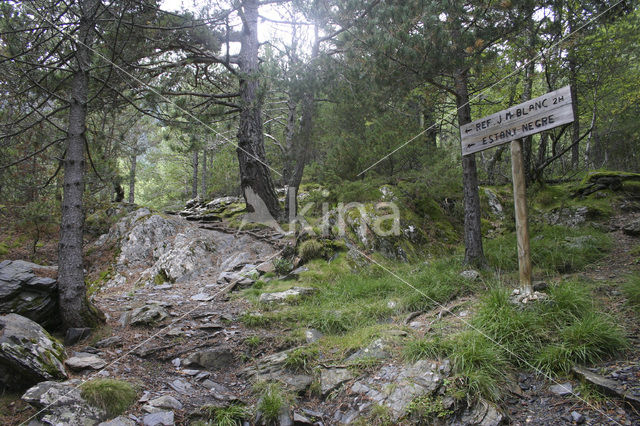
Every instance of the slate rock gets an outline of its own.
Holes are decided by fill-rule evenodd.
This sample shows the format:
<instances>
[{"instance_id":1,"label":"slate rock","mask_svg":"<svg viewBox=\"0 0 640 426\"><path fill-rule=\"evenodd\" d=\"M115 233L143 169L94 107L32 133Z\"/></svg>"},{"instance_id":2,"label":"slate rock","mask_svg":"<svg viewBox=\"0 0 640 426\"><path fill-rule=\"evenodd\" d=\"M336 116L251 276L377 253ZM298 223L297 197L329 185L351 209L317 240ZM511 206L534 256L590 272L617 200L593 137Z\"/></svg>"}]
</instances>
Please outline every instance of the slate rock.
<instances>
[{"instance_id":1,"label":"slate rock","mask_svg":"<svg viewBox=\"0 0 640 426\"><path fill-rule=\"evenodd\" d=\"M197 367L209 370L219 370L227 367L234 361L235 356L231 348L223 346L213 348L199 351L198 351L189 355L184 361L184 366L189 367Z\"/></svg>"},{"instance_id":2,"label":"slate rock","mask_svg":"<svg viewBox=\"0 0 640 426\"><path fill-rule=\"evenodd\" d=\"M265 293L261 294L259 298L259 302L264 304L279 303L283 303L289 300L297 298L315 293L318 289L306 287L294 287L292 288L281 292Z\"/></svg>"},{"instance_id":3,"label":"slate rock","mask_svg":"<svg viewBox=\"0 0 640 426\"><path fill-rule=\"evenodd\" d=\"M555 394L559 396L563 396L570 395L572 394L573 390L572 384L569 382L567 382L562 384L558 384L550 386L549 390Z\"/></svg>"},{"instance_id":4,"label":"slate rock","mask_svg":"<svg viewBox=\"0 0 640 426\"><path fill-rule=\"evenodd\" d=\"M188 382L180 379L176 379L169 383L168 384L170 388L183 395L189 395L193 390L193 386Z\"/></svg>"},{"instance_id":5,"label":"slate rock","mask_svg":"<svg viewBox=\"0 0 640 426\"><path fill-rule=\"evenodd\" d=\"M122 346L123 342L122 338L118 336L113 336L101 340L96 343L94 347L101 348L108 348Z\"/></svg>"},{"instance_id":6,"label":"slate rock","mask_svg":"<svg viewBox=\"0 0 640 426\"><path fill-rule=\"evenodd\" d=\"M501 424L504 419L504 417L495 405L485 400L480 399L473 407L468 408L463 412L460 424L471 426L497 426Z\"/></svg>"},{"instance_id":7,"label":"slate rock","mask_svg":"<svg viewBox=\"0 0 640 426\"><path fill-rule=\"evenodd\" d=\"M99 408L93 406L83 399L79 387L80 381L76 380L61 382L45 381L38 384L26 391L22 399L42 411L39 415L39 420L45 424L58 425L83 426L85 425L96 424L106 419L106 413Z\"/></svg>"},{"instance_id":8,"label":"slate rock","mask_svg":"<svg viewBox=\"0 0 640 426\"><path fill-rule=\"evenodd\" d=\"M183 406L181 402L174 397L169 395L164 395L149 401L149 404L156 407L176 410L180 410Z\"/></svg>"},{"instance_id":9,"label":"slate rock","mask_svg":"<svg viewBox=\"0 0 640 426\"><path fill-rule=\"evenodd\" d=\"M83 327L85 328L71 328L67 329L64 340L64 344L68 346L74 345L76 343L90 336L91 332L91 328Z\"/></svg>"},{"instance_id":10,"label":"slate rock","mask_svg":"<svg viewBox=\"0 0 640 426\"><path fill-rule=\"evenodd\" d=\"M349 370L345 368L332 368L330 369L322 369L320 377L321 391L323 396L327 395L332 391L337 388L344 383L354 378L353 374Z\"/></svg>"},{"instance_id":11,"label":"slate rock","mask_svg":"<svg viewBox=\"0 0 640 426\"><path fill-rule=\"evenodd\" d=\"M132 311L129 319L129 323L134 326L150 326L155 325L162 321L168 317L168 312L162 307L156 304L146 304Z\"/></svg>"},{"instance_id":12,"label":"slate rock","mask_svg":"<svg viewBox=\"0 0 640 426\"><path fill-rule=\"evenodd\" d=\"M306 342L309 344L314 343L323 337L323 333L315 329L306 329L305 334Z\"/></svg>"},{"instance_id":13,"label":"slate rock","mask_svg":"<svg viewBox=\"0 0 640 426\"><path fill-rule=\"evenodd\" d=\"M144 426L170 426L174 425L174 415L173 411L161 411L153 413L147 415L143 418L143 422Z\"/></svg>"},{"instance_id":14,"label":"slate rock","mask_svg":"<svg viewBox=\"0 0 640 426\"><path fill-rule=\"evenodd\" d=\"M370 358L373 359L385 359L390 357L390 354L388 350L388 344L382 339L377 339L365 348L357 351L347 358L346 361L349 362Z\"/></svg>"},{"instance_id":15,"label":"slate rock","mask_svg":"<svg viewBox=\"0 0 640 426\"><path fill-rule=\"evenodd\" d=\"M19 390L23 390L39 382L50 380L66 379L67 376L62 362L64 358L64 347L54 339L37 323L25 317L15 314L0 316L0 388L7 388Z\"/></svg>"},{"instance_id":16,"label":"slate rock","mask_svg":"<svg viewBox=\"0 0 640 426\"><path fill-rule=\"evenodd\" d=\"M106 361L96 355L86 354L82 356L76 356L69 358L65 361L65 365L70 369L74 371L80 371L89 369L94 370L99 370L103 368L107 365Z\"/></svg>"},{"instance_id":17,"label":"slate rock","mask_svg":"<svg viewBox=\"0 0 640 426\"><path fill-rule=\"evenodd\" d=\"M577 424L581 424L585 422L585 418L582 414L575 411L572 411L571 413L571 417L574 423L575 422Z\"/></svg>"},{"instance_id":18,"label":"slate rock","mask_svg":"<svg viewBox=\"0 0 640 426\"><path fill-rule=\"evenodd\" d=\"M312 376L296 371L291 371L284 366L289 353L296 348L263 357L256 366L252 366L245 369L240 373L245 376L257 381L278 381L282 383L295 393L303 393L310 386L314 379Z\"/></svg>"},{"instance_id":19,"label":"slate rock","mask_svg":"<svg viewBox=\"0 0 640 426\"><path fill-rule=\"evenodd\" d=\"M98 424L98 426L135 426L136 424L134 421L126 417L123 416L119 416L111 420L104 422Z\"/></svg>"},{"instance_id":20,"label":"slate rock","mask_svg":"<svg viewBox=\"0 0 640 426\"><path fill-rule=\"evenodd\" d=\"M58 302L57 283L53 278L35 276L34 269L53 269L49 267L44 267L32 263L19 260L12 261L6 260L0 263L0 315L14 313L24 316L38 323L44 327L51 329L59 325L60 321Z\"/></svg>"}]
</instances>

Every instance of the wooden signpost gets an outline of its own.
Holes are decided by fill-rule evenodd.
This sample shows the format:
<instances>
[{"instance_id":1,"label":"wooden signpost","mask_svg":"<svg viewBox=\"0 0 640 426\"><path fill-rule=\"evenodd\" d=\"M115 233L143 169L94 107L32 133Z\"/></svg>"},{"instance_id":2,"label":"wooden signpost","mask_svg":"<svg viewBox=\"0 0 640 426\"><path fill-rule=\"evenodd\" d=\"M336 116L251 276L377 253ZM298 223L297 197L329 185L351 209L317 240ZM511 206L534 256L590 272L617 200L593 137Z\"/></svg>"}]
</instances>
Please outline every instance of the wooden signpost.
<instances>
[{"instance_id":1,"label":"wooden signpost","mask_svg":"<svg viewBox=\"0 0 640 426\"><path fill-rule=\"evenodd\" d=\"M511 142L512 173L518 253L520 286L525 293L532 293L531 276L531 262L526 203L526 191L522 149L522 138L574 121L570 85L467 124L460 127L462 150L462 155L468 155L509 142Z\"/></svg>"}]
</instances>

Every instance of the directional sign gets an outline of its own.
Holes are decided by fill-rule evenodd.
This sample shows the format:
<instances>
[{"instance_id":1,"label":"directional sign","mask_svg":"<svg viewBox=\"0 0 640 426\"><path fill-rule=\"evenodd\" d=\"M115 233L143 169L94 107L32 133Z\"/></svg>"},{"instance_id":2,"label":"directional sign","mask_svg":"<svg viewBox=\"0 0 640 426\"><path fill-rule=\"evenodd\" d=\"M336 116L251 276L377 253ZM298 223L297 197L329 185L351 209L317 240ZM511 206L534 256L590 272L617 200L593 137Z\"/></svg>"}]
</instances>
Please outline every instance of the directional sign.
<instances>
[{"instance_id":1,"label":"directional sign","mask_svg":"<svg viewBox=\"0 0 640 426\"><path fill-rule=\"evenodd\" d=\"M467 155L496 146L568 123L574 121L570 85L560 89L467 124L460 127L462 150L462 155Z\"/></svg>"}]
</instances>

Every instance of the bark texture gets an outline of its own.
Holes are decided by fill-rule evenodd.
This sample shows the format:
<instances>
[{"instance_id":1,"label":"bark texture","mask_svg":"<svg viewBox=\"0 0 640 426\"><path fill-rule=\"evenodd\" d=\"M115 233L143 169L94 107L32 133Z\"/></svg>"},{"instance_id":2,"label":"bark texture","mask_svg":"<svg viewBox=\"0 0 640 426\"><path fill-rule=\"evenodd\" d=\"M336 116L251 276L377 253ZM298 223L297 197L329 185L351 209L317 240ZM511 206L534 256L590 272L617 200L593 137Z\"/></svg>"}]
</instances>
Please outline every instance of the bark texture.
<instances>
[{"instance_id":1,"label":"bark texture","mask_svg":"<svg viewBox=\"0 0 640 426\"><path fill-rule=\"evenodd\" d=\"M137 156L135 153L131 155L130 162L129 185L128 202L132 204L135 202L135 182L137 163Z\"/></svg>"},{"instance_id":2,"label":"bark texture","mask_svg":"<svg viewBox=\"0 0 640 426\"><path fill-rule=\"evenodd\" d=\"M465 263L481 267L486 264L483 250L481 228L481 215L476 162L475 154L467 155L462 157L463 177L464 211L464 221ZM471 122L471 112L469 101L467 79L465 71L459 71L455 73L455 85L456 99L458 110L458 121L460 126L464 125Z\"/></svg>"},{"instance_id":3,"label":"bark texture","mask_svg":"<svg viewBox=\"0 0 640 426\"><path fill-rule=\"evenodd\" d=\"M76 43L76 50L75 54L77 66L71 84L71 94L66 147L66 155L64 159L64 174L62 212L60 231L58 282L60 309L64 328L94 326L98 321L97 311L88 302L84 280L83 259L83 228L84 222L83 199L85 163L84 155L90 57L89 47L93 36L95 14L99 4L99 0L85 0L79 2L82 16L78 36L80 43Z\"/></svg>"},{"instance_id":4,"label":"bark texture","mask_svg":"<svg viewBox=\"0 0 640 426\"><path fill-rule=\"evenodd\" d=\"M259 47L257 30L258 22L258 0L244 0L242 4L241 15L243 26L241 37L241 47L238 59L238 63L241 77L240 82L240 98L241 108L239 120L237 155L239 162L241 186L248 210L255 211L257 206L253 205L255 197L248 195L249 188L260 198L273 218L279 220L281 216L281 210L266 160L264 145L263 127L261 106L262 98L260 91L258 74L259 68L258 53Z\"/></svg>"}]
</instances>

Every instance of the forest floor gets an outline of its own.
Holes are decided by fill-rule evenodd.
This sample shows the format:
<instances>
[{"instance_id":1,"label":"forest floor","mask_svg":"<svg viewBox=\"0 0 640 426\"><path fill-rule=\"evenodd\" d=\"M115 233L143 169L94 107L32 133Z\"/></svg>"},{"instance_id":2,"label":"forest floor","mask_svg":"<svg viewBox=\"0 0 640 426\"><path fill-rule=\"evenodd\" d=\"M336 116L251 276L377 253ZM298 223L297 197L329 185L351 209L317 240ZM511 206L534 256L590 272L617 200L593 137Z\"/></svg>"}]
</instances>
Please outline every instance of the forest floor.
<instances>
[{"instance_id":1,"label":"forest floor","mask_svg":"<svg viewBox=\"0 0 640 426\"><path fill-rule=\"evenodd\" d=\"M122 379L136 384L142 399L126 413L140 419L144 416L143 406L146 401L164 395L170 395L181 401L183 408L175 411L177 424L186 424L195 419L203 406L225 406L234 401L254 406L259 396L253 382L244 371L266 356L305 344L305 338L291 334L296 324L286 327L279 326L249 327L243 317L258 310L254 302L217 283L223 261L243 253L252 253L246 263L262 261L274 255L280 248L278 240L259 239L247 234L239 238L221 225L225 232L203 229L185 221L183 225L214 236L218 250L218 262L188 280L166 286L148 286L133 288L128 284L99 291L94 297L94 303L107 315L107 323L87 340L67 349L68 356L78 352L98 353L108 364L98 372L73 373L72 376L85 380L105 377ZM509 423L542 425L557 424L640 424L640 416L637 410L618 399L605 396L571 376L555 378L553 382L529 371L516 374L518 388L500 404ZM632 347L617 358L591 367L605 376L618 380L634 393L640 395L640 321L637 315L630 315L617 285L630 273L640 269L634 249L640 244L640 238L626 235L618 229L610 233L615 243L608 255L579 273L581 278L594 282L597 294L608 311L623 321ZM337 392L328 399L309 391L299 396L295 404L295 412L321 420L326 424L335 424L335 413L353 405L349 391ZM126 313L149 302L167 308L170 317L154 327L132 327L121 320ZM224 349L221 356L232 355L224 364L207 372L183 366L185 359L195 352L211 349ZM1 418L8 424L17 424L34 414L34 410L6 396L0 405L9 415ZM551 384L570 382L577 395L558 396L550 388ZM405 315L395 317L385 326L389 329L406 330ZM468 308L472 313L476 297L472 295L454 302ZM98 341L114 336L118 338L113 344L98 348L94 347ZM455 318L442 319L439 313L434 321L450 322L444 327L456 328ZM612 224L628 221L632 216L625 214L611 219ZM298 284L298 278L294 276L285 281L287 287ZM402 362L395 354L384 364L398 364Z\"/></svg>"}]
</instances>

